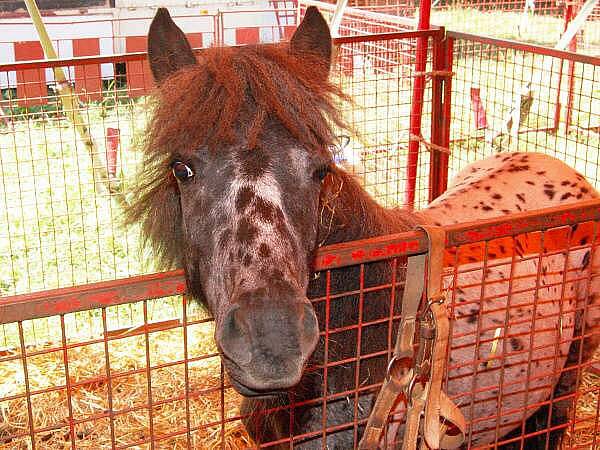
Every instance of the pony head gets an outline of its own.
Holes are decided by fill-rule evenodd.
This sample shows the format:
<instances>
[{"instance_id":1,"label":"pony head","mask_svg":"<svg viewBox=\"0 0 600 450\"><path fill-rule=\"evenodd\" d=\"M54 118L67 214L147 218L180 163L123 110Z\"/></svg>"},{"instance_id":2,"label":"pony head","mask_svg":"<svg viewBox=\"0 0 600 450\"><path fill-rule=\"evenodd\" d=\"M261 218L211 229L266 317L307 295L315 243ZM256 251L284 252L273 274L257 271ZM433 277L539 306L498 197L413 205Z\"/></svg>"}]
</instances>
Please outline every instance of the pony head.
<instances>
[{"instance_id":1,"label":"pony head","mask_svg":"<svg viewBox=\"0 0 600 450\"><path fill-rule=\"evenodd\" d=\"M205 49L196 58L182 31L173 22L166 9L159 9L150 27L148 42L150 66L157 85L156 102L147 132L142 172L130 218L141 222L144 233L166 265L183 265L191 293L208 307L216 322L215 339L233 386L244 396L264 396L292 387L300 381L303 370L319 339L319 328L313 307L306 296L313 253L318 244L320 199L324 182L333 168L329 147L335 141L332 126L343 126L333 103L343 95L327 81L331 59L331 38L327 24L316 8L310 7L289 44Z\"/></svg>"}]
</instances>

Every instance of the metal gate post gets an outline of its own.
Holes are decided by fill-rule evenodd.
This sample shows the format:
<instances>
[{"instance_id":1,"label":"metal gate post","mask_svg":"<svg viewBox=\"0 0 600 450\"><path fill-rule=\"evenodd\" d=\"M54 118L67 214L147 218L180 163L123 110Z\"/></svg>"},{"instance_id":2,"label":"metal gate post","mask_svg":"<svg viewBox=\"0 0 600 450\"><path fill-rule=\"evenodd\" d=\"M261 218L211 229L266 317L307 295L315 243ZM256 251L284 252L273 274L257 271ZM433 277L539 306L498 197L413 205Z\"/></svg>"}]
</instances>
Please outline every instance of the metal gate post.
<instances>
[{"instance_id":1,"label":"metal gate post","mask_svg":"<svg viewBox=\"0 0 600 450\"><path fill-rule=\"evenodd\" d=\"M423 103L425 83L425 74L427 59L427 50L429 39L428 37L418 37L416 47L416 58L414 70L416 74L413 86L413 92L411 106L409 132L410 130L408 153L407 168L406 207L411 210L414 208L417 170L419 154L420 142L415 138L421 135L421 119ZM422 0L419 9L418 31L430 28L430 18L431 0Z\"/></svg>"},{"instance_id":2,"label":"metal gate post","mask_svg":"<svg viewBox=\"0 0 600 450\"><path fill-rule=\"evenodd\" d=\"M433 71L440 75L445 72L447 76L434 76L432 80L432 98L431 141L434 145L430 150L429 195L427 200L431 202L445 191L447 187L449 154L440 149L449 149L449 145L451 110L451 77L453 49L453 38L446 38L443 29L439 36L433 38Z\"/></svg>"}]
</instances>

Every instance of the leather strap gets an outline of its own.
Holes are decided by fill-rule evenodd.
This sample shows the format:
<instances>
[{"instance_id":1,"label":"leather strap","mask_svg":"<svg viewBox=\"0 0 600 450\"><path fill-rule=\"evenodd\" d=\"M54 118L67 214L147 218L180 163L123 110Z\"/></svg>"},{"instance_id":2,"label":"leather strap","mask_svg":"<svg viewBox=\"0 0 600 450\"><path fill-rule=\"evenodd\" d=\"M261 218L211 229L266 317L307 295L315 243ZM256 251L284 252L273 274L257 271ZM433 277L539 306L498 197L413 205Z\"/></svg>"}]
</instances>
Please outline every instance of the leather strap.
<instances>
[{"instance_id":1,"label":"leather strap","mask_svg":"<svg viewBox=\"0 0 600 450\"><path fill-rule=\"evenodd\" d=\"M445 232L441 227L422 226L429 239L429 253L409 257L402 303L402 317L393 356L388 366L388 374L378 395L359 446L359 450L373 450L379 447L379 443L386 426L388 417L400 395L404 394L408 407L402 450L415 450L421 435L421 448L456 449L464 442L466 425L463 415L440 388L445 367L448 341L449 323L441 282L442 278L443 254L445 246ZM418 329L420 333L417 356L414 351L414 336ZM426 305L421 306L425 284L427 277ZM452 426L455 433L448 436L448 424ZM418 318L419 308L422 312ZM423 413L425 418L422 424Z\"/></svg>"},{"instance_id":2,"label":"leather strap","mask_svg":"<svg viewBox=\"0 0 600 450\"><path fill-rule=\"evenodd\" d=\"M445 247L445 233L443 229L438 227L422 227L429 237L427 285L426 298L428 302L426 306L431 314L432 321L431 326L435 334L432 353L430 361L431 365L428 386L428 395L425 412L424 435L427 445L432 448L439 448L442 439L440 435L440 401L442 377L446 364L446 356L449 327L449 321L444 303L444 295L441 283L444 251Z\"/></svg>"},{"instance_id":3,"label":"leather strap","mask_svg":"<svg viewBox=\"0 0 600 450\"><path fill-rule=\"evenodd\" d=\"M419 387L415 387L413 391L413 395L410 406L407 411L407 416L403 442L402 446L402 450L414 450L420 433L421 432L420 427L421 418L426 404L426 392Z\"/></svg>"},{"instance_id":4,"label":"leather strap","mask_svg":"<svg viewBox=\"0 0 600 450\"><path fill-rule=\"evenodd\" d=\"M394 352L395 359L414 358L414 336L416 329L417 312L421 303L421 299L423 294L425 278L424 277L427 257L426 253L409 257L402 301L402 316L400 324Z\"/></svg>"}]
</instances>

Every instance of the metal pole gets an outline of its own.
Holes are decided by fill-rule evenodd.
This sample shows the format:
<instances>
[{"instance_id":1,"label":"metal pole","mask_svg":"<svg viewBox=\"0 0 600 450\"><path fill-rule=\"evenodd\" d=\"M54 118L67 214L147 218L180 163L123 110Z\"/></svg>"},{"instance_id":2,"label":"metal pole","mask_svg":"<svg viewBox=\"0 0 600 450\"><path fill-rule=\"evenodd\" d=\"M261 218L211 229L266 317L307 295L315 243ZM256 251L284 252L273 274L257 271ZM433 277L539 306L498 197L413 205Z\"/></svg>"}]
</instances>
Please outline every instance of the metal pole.
<instances>
[{"instance_id":1,"label":"metal pole","mask_svg":"<svg viewBox=\"0 0 600 450\"><path fill-rule=\"evenodd\" d=\"M432 89L431 96L432 100L431 115L431 142L439 146L443 145L442 138L444 125L443 108L443 103L444 99L443 90L444 81L442 77L437 76L432 78ZM441 158L443 153L430 147L429 151L430 155L429 188L428 198L430 202L440 195L439 188L439 181L441 165ZM432 67L433 71L441 71L445 70L445 57L443 37L436 36L433 40L432 57Z\"/></svg>"},{"instance_id":2,"label":"metal pole","mask_svg":"<svg viewBox=\"0 0 600 450\"><path fill-rule=\"evenodd\" d=\"M421 135L421 119L423 103L425 83L425 77L424 73L426 69L427 55L428 37L421 37L417 39L415 70L417 74L414 81L409 130L410 131L409 142L407 168L406 207L411 210L414 208L417 170L420 144L414 137ZM424 30L430 28L430 16L431 0L424 0L420 2L419 15L417 30Z\"/></svg>"},{"instance_id":3,"label":"metal pole","mask_svg":"<svg viewBox=\"0 0 600 450\"><path fill-rule=\"evenodd\" d=\"M79 101L77 96L68 81L61 67L54 67L54 74L57 85L57 93L62 105L63 112L73 125L91 158L95 182L105 185L112 196L123 209L128 206L127 200L121 191L120 181L109 176L106 165L100 158L100 154L91 134L88 126L79 112ZM25 0L25 3L39 37L41 45L48 60L54 59L58 59L51 41L43 22L35 0Z\"/></svg>"},{"instance_id":4,"label":"metal pole","mask_svg":"<svg viewBox=\"0 0 600 450\"><path fill-rule=\"evenodd\" d=\"M434 78L432 89L432 107L431 142L442 148L449 149L451 118L451 88L452 76ZM431 147L430 156L429 203L447 190L449 154ZM435 36L434 40L433 61L433 70L450 73L452 69L453 51L453 38L449 37L444 38Z\"/></svg>"}]
</instances>

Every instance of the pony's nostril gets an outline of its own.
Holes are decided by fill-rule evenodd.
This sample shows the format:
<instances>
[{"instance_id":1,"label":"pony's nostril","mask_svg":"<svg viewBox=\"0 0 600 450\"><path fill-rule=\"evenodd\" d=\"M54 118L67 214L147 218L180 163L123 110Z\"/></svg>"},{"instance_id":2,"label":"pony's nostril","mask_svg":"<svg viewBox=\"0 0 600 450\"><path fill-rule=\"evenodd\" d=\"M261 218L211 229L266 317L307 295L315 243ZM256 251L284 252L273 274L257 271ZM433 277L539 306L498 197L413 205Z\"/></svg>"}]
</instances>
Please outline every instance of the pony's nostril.
<instances>
[{"instance_id":1,"label":"pony's nostril","mask_svg":"<svg viewBox=\"0 0 600 450\"><path fill-rule=\"evenodd\" d=\"M249 340L245 328L243 319L240 308L235 308L228 313L224 319L221 329L220 337L219 341L221 349L225 355L237 363L242 365L250 362L251 356L251 352L249 348Z\"/></svg>"}]
</instances>

